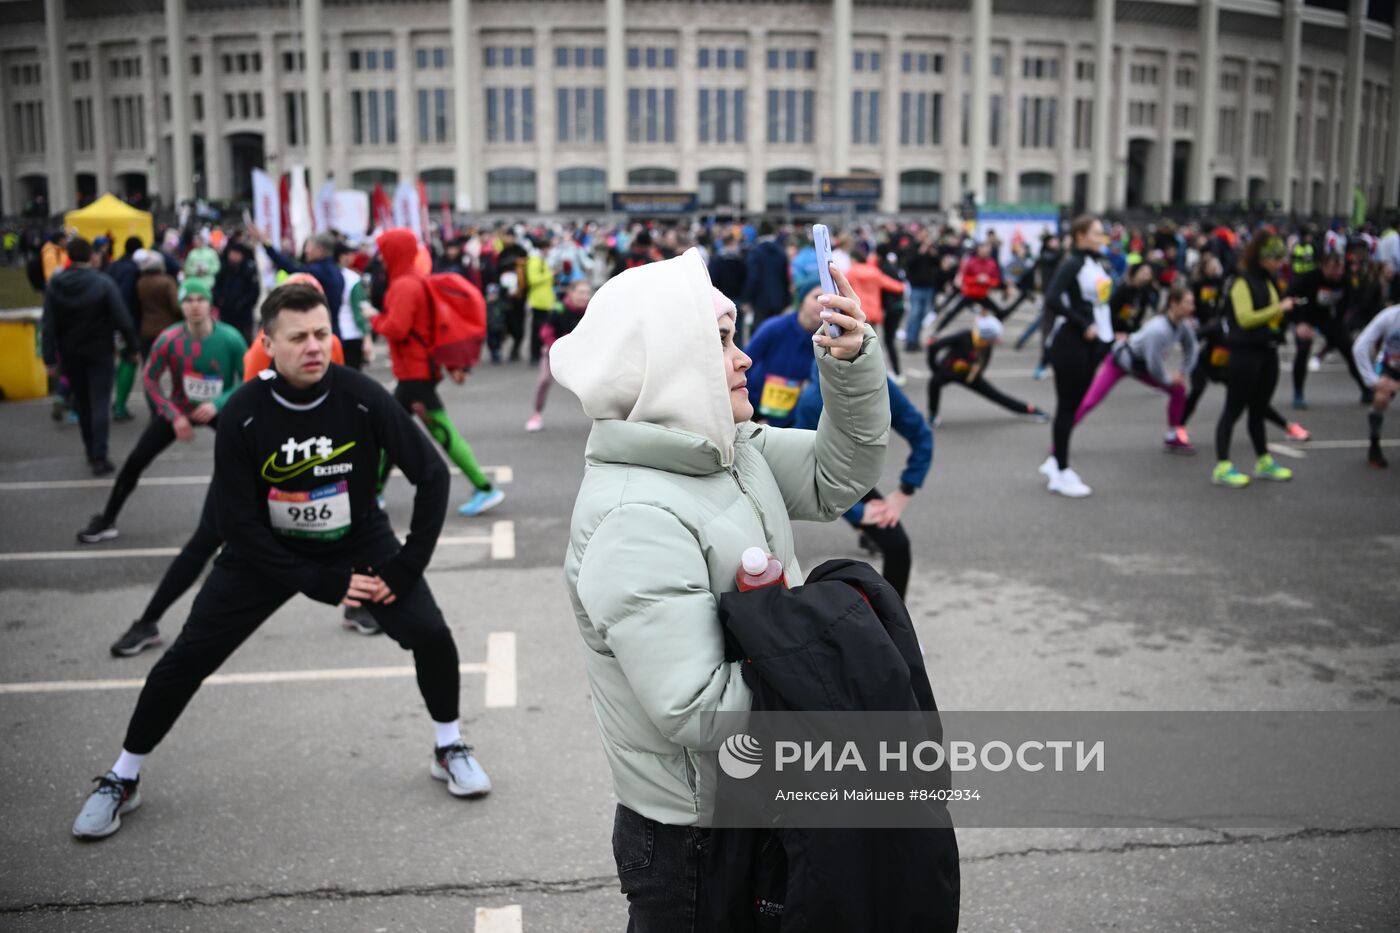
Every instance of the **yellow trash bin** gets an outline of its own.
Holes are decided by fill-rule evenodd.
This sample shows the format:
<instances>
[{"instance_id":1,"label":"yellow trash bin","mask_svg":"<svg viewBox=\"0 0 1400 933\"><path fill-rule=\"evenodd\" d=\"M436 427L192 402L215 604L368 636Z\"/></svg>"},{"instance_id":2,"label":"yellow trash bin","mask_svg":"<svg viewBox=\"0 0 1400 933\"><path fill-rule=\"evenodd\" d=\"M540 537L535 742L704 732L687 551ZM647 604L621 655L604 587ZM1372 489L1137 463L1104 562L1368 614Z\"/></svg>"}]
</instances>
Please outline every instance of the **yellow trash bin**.
<instances>
[{"instance_id":1,"label":"yellow trash bin","mask_svg":"<svg viewBox=\"0 0 1400 933\"><path fill-rule=\"evenodd\" d=\"M0 311L0 400L17 400L39 398L48 394L48 380L39 349L39 331L42 314L40 309Z\"/></svg>"}]
</instances>

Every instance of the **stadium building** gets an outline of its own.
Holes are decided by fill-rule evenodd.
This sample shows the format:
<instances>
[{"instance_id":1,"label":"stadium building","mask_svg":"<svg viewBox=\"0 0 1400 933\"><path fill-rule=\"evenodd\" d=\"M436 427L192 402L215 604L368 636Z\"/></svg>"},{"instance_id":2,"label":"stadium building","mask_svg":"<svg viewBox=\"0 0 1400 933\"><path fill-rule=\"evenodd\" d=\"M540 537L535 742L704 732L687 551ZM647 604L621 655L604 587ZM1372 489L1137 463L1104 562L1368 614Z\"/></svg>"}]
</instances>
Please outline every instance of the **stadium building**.
<instances>
[{"instance_id":1,"label":"stadium building","mask_svg":"<svg viewBox=\"0 0 1400 933\"><path fill-rule=\"evenodd\" d=\"M430 201L472 212L594 214L608 211L614 191L694 192L703 211L756 212L779 208L826 176L875 176L878 211L927 214L972 194L982 202L1052 202L1101 210L1187 202L1276 201L1281 209L1316 214L1348 213L1357 188L1372 208L1395 206L1399 192L1400 52L1392 3L1362 0L835 0L828 2L662 0L0 0L0 214L16 214L42 197L57 211L107 190L132 199L248 199L254 166L275 174L305 164L313 191L328 176L345 188L422 178Z\"/></svg>"}]
</instances>

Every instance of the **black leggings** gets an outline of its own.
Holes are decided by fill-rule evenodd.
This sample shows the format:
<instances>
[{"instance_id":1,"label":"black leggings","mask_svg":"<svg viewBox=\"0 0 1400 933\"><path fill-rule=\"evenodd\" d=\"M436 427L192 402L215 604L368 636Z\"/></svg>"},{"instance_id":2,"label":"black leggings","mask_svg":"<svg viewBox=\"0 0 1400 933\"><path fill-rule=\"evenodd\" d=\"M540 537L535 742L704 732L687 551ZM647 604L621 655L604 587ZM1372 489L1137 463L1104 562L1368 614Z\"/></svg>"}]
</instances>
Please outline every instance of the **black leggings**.
<instances>
[{"instance_id":1,"label":"black leggings","mask_svg":"<svg viewBox=\"0 0 1400 933\"><path fill-rule=\"evenodd\" d=\"M148 422L131 453L127 457L118 473L104 510L103 517L108 524L114 524L129 495L136 489L143 471L177 439L172 423L155 413ZM209 427L215 427L215 422L210 421Z\"/></svg>"},{"instance_id":2,"label":"black leggings","mask_svg":"<svg viewBox=\"0 0 1400 933\"><path fill-rule=\"evenodd\" d=\"M196 581L223 542L216 523L211 492L206 494L197 529L168 567L139 620L143 624L156 624L174 602L180 598Z\"/></svg>"},{"instance_id":3,"label":"black leggings","mask_svg":"<svg viewBox=\"0 0 1400 933\"><path fill-rule=\"evenodd\" d=\"M1053 367L1056 393L1056 407L1052 431L1052 449L1060 470L1066 469L1069 465L1070 438L1078 408L1089 388L1103 351L1099 347L1101 340L1090 341L1073 331L1068 324L1061 324L1047 352L1047 359Z\"/></svg>"},{"instance_id":4,"label":"black leggings","mask_svg":"<svg viewBox=\"0 0 1400 933\"><path fill-rule=\"evenodd\" d=\"M1361 376L1353 356L1351 338L1344 324L1339 321L1333 321L1326 325L1317 327L1316 332L1326 340L1329 349L1334 349L1342 356L1351 377L1363 391L1367 388ZM1298 397L1303 397L1308 371L1307 367L1314 340L1298 338L1295 331L1295 356L1292 373L1294 394Z\"/></svg>"},{"instance_id":5,"label":"black leggings","mask_svg":"<svg viewBox=\"0 0 1400 933\"><path fill-rule=\"evenodd\" d=\"M965 308L970 306L986 308L999 318L1002 318L1002 311L989 296L978 298L972 298L962 295L953 303L951 307L939 320L934 333L941 333L958 314Z\"/></svg>"},{"instance_id":6,"label":"black leggings","mask_svg":"<svg viewBox=\"0 0 1400 933\"><path fill-rule=\"evenodd\" d=\"M512 298L507 303L505 313L506 334L511 338L511 347L509 353L509 360L514 361L519 359L521 346L525 341L526 309L523 301Z\"/></svg>"},{"instance_id":7,"label":"black leggings","mask_svg":"<svg viewBox=\"0 0 1400 933\"><path fill-rule=\"evenodd\" d=\"M885 319L882 325L886 356L890 371L897 376L901 373L901 363L896 335L905 313L903 304L899 303L887 311Z\"/></svg>"},{"instance_id":8,"label":"black leggings","mask_svg":"<svg viewBox=\"0 0 1400 933\"><path fill-rule=\"evenodd\" d=\"M852 526L867 537L880 550L883 560L881 574L902 599L904 599L911 570L911 547L909 538L901 522L889 528L883 528L872 525L863 525L851 522ZM884 498L877 489L872 489L861 501L866 503Z\"/></svg>"},{"instance_id":9,"label":"black leggings","mask_svg":"<svg viewBox=\"0 0 1400 933\"><path fill-rule=\"evenodd\" d=\"M940 408L942 386L949 383L962 386L1015 414L1027 414L1035 410L1034 406L1006 394L995 387L980 374L970 382L966 381L963 376L945 368L941 369L934 367L927 390L928 396L928 415L930 420L937 418Z\"/></svg>"},{"instance_id":10,"label":"black leggings","mask_svg":"<svg viewBox=\"0 0 1400 933\"><path fill-rule=\"evenodd\" d=\"M1230 460L1229 453L1234 424L1248 410L1248 431L1256 456L1262 456L1268 452L1264 426L1271 404L1271 398L1279 378L1279 362L1277 350L1272 347L1232 347L1226 375L1226 401L1217 425L1215 442L1217 461Z\"/></svg>"},{"instance_id":11,"label":"black leggings","mask_svg":"<svg viewBox=\"0 0 1400 933\"><path fill-rule=\"evenodd\" d=\"M271 581L253 567L226 552L219 558L197 597L182 632L149 673L128 726L123 749L134 754L148 754L160 743L203 683L257 628L295 593ZM404 649L413 651L418 685L433 721L454 722L459 716L458 697L460 676L455 642L425 580L420 580L407 594L400 594L392 605L365 603L377 623Z\"/></svg>"}]
</instances>

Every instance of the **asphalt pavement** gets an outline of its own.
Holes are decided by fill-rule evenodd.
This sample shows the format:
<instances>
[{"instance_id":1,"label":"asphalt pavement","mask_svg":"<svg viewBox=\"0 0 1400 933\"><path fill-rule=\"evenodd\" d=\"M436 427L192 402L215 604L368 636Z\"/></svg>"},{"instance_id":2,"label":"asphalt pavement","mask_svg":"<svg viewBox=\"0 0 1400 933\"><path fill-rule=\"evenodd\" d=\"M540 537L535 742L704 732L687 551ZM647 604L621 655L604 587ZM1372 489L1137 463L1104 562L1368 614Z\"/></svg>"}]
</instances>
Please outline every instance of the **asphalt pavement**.
<instances>
[{"instance_id":1,"label":"asphalt pavement","mask_svg":"<svg viewBox=\"0 0 1400 933\"><path fill-rule=\"evenodd\" d=\"M589 426L575 398L556 387L539 434L524 433L537 373L520 364L481 367L463 387L443 387L450 411L482 463L497 468L507 501L479 519L451 515L428 575L462 654L464 731L496 786L485 800L454 800L427 773L432 738L406 655L390 641L342 631L335 610L298 598L277 613L200 693L143 771L143 803L116 836L95 845L75 842L68 830L94 776L110 766L152 653L117 661L105 649L139 612L170 558L195 526L212 464L212 433L163 454L126 506L117 541L81 548L73 537L107 494L85 471L77 428L51 421L47 402L0 404L0 788L0 930L612 931L626 926L609 844L614 798L595 727L561 566ZM1074 464L1095 494L1077 502L1049 495L1037 471L1050 430L1013 416L956 387L945 388L933 473L904 516L915 552L909 602L942 708L1008 710L1394 710L1400 716L1400 445L1387 472L1365 466L1366 414L1336 358L1310 378L1307 445L1270 435L1295 480L1232 491L1210 486L1210 440L1224 391L1213 385L1192 425L1198 457L1163 454L1164 398L1126 381L1075 434ZM1373 930L1398 928L1400 830L1364 826L1344 831L962 829L963 930ZM1030 379L1033 355L1001 349L987 375L1006 391L1051 409L1053 386ZM858 552L854 530L842 523L797 526L803 567ZM399 479L386 495L395 527L406 528L413 490ZM113 460L132 448L144 416L113 428ZM895 488L907 448L894 438L881 487ZM911 397L923 407L923 360L909 359ZM190 606L187 594L162 625L169 640ZM1243 422L1234 441L1237 462L1249 460ZM470 484L454 476L454 502L466 501ZM1388 419L1387 436L1400 440L1400 410Z\"/></svg>"}]
</instances>

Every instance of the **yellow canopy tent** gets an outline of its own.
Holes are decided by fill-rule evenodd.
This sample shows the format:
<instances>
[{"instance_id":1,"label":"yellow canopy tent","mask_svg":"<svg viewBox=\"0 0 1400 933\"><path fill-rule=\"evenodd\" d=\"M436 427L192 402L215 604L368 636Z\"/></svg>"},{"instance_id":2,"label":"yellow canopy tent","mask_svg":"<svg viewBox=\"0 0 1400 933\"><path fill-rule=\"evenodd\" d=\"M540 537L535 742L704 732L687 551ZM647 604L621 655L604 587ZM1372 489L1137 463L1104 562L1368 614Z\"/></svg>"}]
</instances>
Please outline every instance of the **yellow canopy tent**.
<instances>
[{"instance_id":1,"label":"yellow canopy tent","mask_svg":"<svg viewBox=\"0 0 1400 933\"><path fill-rule=\"evenodd\" d=\"M64 217L64 227L76 230L78 235L90 241L100 236L110 235L113 239L113 249L119 255L128 236L138 236L146 247L151 247L153 238L153 219L151 214L132 207L108 192L86 207L66 213Z\"/></svg>"}]
</instances>

